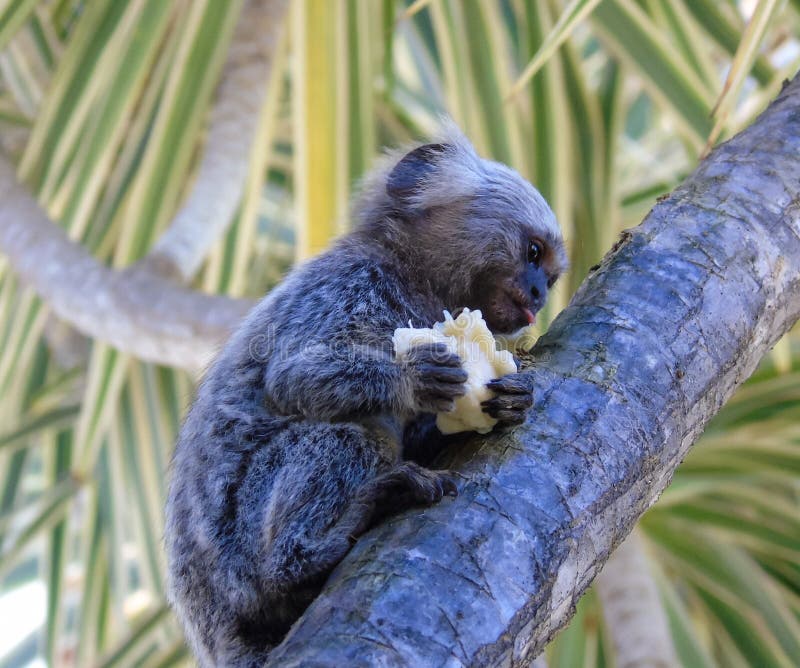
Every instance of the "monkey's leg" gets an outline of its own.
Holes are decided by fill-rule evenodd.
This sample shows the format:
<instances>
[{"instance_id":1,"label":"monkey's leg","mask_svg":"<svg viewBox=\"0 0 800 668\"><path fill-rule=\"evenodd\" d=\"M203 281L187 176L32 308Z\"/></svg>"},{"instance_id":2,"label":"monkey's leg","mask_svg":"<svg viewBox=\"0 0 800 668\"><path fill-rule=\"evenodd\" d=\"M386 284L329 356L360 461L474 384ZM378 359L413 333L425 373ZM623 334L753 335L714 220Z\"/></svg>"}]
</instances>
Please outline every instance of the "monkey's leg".
<instances>
[{"instance_id":1,"label":"monkey's leg","mask_svg":"<svg viewBox=\"0 0 800 668\"><path fill-rule=\"evenodd\" d=\"M239 495L242 510L248 509L243 519L249 534L259 537L256 549L250 556L255 560L264 589L279 595L317 583L337 564L350 548L355 538L366 530L372 518L373 502L370 494L365 494L363 489L384 472L392 468L395 457L389 445L374 440L362 426L345 423L334 424L299 422L281 435L281 440L272 444L275 450L283 453L279 465L268 478L261 471L269 465L269 453L255 457Z\"/></svg>"},{"instance_id":2,"label":"monkey's leg","mask_svg":"<svg viewBox=\"0 0 800 668\"><path fill-rule=\"evenodd\" d=\"M412 462L402 462L393 468L364 481L347 500L337 496L325 496L323 490L310 488L297 493L294 474L285 475L273 491L265 520L265 534L269 541L265 566L268 580L277 592L284 592L316 584L341 561L355 542L376 520L415 505L429 505L438 501L445 495L458 493L455 481L448 471L432 471ZM332 475L329 468L324 485L327 489L344 487L347 483L343 477Z\"/></svg>"},{"instance_id":3,"label":"monkey's leg","mask_svg":"<svg viewBox=\"0 0 800 668\"><path fill-rule=\"evenodd\" d=\"M317 584L341 561L356 540L379 518L414 505L429 505L438 501L445 495L458 493L455 481L449 472L428 470L412 462L401 462L390 468L385 459L376 455L370 456L368 448L374 446L365 439L355 446L352 460L344 454L353 443L342 442L340 426L337 452L324 457L309 457L299 466L284 467L276 480L263 514L261 534L264 538L264 554L261 571L267 588L281 594Z\"/></svg>"},{"instance_id":4,"label":"monkey's leg","mask_svg":"<svg viewBox=\"0 0 800 668\"><path fill-rule=\"evenodd\" d=\"M257 653L278 642L318 592L328 574L345 556L357 538L381 516L415 504L429 504L454 491L455 486L445 473L426 470L409 462L395 464L395 453L386 451L386 444L374 440L362 426L344 423L333 424L300 422L284 431L277 440L254 456L236 493L237 542L241 551L240 568L252 570L253 591L260 600L239 610L235 620L236 636L231 644L228 655L250 651Z\"/></svg>"}]
</instances>

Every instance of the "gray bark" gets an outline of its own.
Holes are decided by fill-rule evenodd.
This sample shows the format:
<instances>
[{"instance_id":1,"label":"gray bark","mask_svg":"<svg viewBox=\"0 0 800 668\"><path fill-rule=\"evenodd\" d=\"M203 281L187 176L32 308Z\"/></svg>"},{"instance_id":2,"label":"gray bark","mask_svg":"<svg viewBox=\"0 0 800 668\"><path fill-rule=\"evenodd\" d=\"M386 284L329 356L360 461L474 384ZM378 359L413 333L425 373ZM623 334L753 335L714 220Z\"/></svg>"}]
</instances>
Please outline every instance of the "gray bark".
<instances>
[{"instance_id":1,"label":"gray bark","mask_svg":"<svg viewBox=\"0 0 800 668\"><path fill-rule=\"evenodd\" d=\"M750 128L716 150L668 199L656 205L641 226L626 232L536 346L524 372L535 388L536 401L526 424L513 431L466 439L441 462L464 474L459 497L391 519L362 538L331 576L322 593L271 656L270 665L414 666L527 665L573 614L576 601L642 513L653 504L704 427L800 313L800 79L791 84Z\"/></svg>"},{"instance_id":2,"label":"gray bark","mask_svg":"<svg viewBox=\"0 0 800 668\"><path fill-rule=\"evenodd\" d=\"M145 360L197 371L202 369L231 330L252 304L248 301L208 295L184 289L139 267L124 271L115 271L99 263L83 248L69 239L61 228L55 225L27 191L17 181L13 166L0 157L0 250L7 256L12 267L26 283L32 286L58 316L86 335L96 338Z\"/></svg>"}]
</instances>

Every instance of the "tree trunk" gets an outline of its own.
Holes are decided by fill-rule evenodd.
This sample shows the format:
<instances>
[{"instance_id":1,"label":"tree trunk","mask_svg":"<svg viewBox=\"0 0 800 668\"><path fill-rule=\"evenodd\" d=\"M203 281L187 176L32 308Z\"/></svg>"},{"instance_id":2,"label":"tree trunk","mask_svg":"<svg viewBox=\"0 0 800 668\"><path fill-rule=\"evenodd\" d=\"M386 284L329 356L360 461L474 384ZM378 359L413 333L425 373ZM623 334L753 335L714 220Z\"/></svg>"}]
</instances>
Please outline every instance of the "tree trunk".
<instances>
[{"instance_id":1,"label":"tree trunk","mask_svg":"<svg viewBox=\"0 0 800 668\"><path fill-rule=\"evenodd\" d=\"M641 226L626 232L536 346L523 371L535 389L536 401L526 424L509 432L465 438L442 462L464 475L459 497L391 519L361 539L331 577L322 593L271 656L270 665L427 666L456 665L528 665L572 615L578 598L641 515L656 499L706 424L800 315L800 83L797 79L750 128L716 150L678 190L656 206Z\"/></svg>"}]
</instances>

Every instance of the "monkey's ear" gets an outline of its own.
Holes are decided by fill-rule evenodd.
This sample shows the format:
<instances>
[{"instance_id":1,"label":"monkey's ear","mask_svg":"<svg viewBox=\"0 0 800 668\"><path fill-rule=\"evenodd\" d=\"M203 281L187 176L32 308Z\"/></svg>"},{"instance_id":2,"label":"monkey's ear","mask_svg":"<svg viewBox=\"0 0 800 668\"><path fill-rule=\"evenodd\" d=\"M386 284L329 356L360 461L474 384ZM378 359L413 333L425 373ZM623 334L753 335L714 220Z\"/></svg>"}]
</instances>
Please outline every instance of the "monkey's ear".
<instances>
[{"instance_id":1,"label":"monkey's ear","mask_svg":"<svg viewBox=\"0 0 800 668\"><path fill-rule=\"evenodd\" d=\"M411 151L402 158L389 174L386 184L386 191L394 199L402 201L417 193L421 186L434 170L437 159L450 147L446 144L439 143L423 145Z\"/></svg>"}]
</instances>

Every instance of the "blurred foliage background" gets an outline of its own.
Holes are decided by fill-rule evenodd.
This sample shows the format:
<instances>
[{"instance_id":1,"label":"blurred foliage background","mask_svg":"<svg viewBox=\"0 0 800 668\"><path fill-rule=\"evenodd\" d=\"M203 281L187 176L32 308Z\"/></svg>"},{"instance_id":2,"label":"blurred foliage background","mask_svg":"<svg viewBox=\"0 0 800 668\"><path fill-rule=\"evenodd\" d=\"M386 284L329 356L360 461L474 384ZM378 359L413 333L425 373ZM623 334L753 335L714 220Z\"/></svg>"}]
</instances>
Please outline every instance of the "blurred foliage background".
<instances>
[{"instance_id":1,"label":"blurred foliage background","mask_svg":"<svg viewBox=\"0 0 800 668\"><path fill-rule=\"evenodd\" d=\"M638 224L658 197L674 188L712 145L750 122L800 65L800 2L705 0L293 0L285 27L276 30L270 75L254 84L263 94L263 105L240 112L256 116L242 194L192 285L207 292L258 298L273 285L293 262L323 248L332 236L346 229L349 192L381 148L426 135L444 112L455 118L483 155L510 163L534 183L551 203L566 233L573 267L548 309L546 324L624 228ZM162 539L165 482L173 441L197 379L183 371L149 364L68 331L0 259L0 645L2 665L96 666L164 666L192 663L164 599ZM120 268L144 258L189 194L210 141L209 122L224 90L224 64L243 4L237 0L5 0L0 1L0 149L52 218L102 262ZM800 666L800 367L797 342L787 336L718 417L679 470L672 485L640 524L680 660L686 666ZM572 622L547 650L550 666L615 666L599 598L590 590Z\"/></svg>"}]
</instances>

